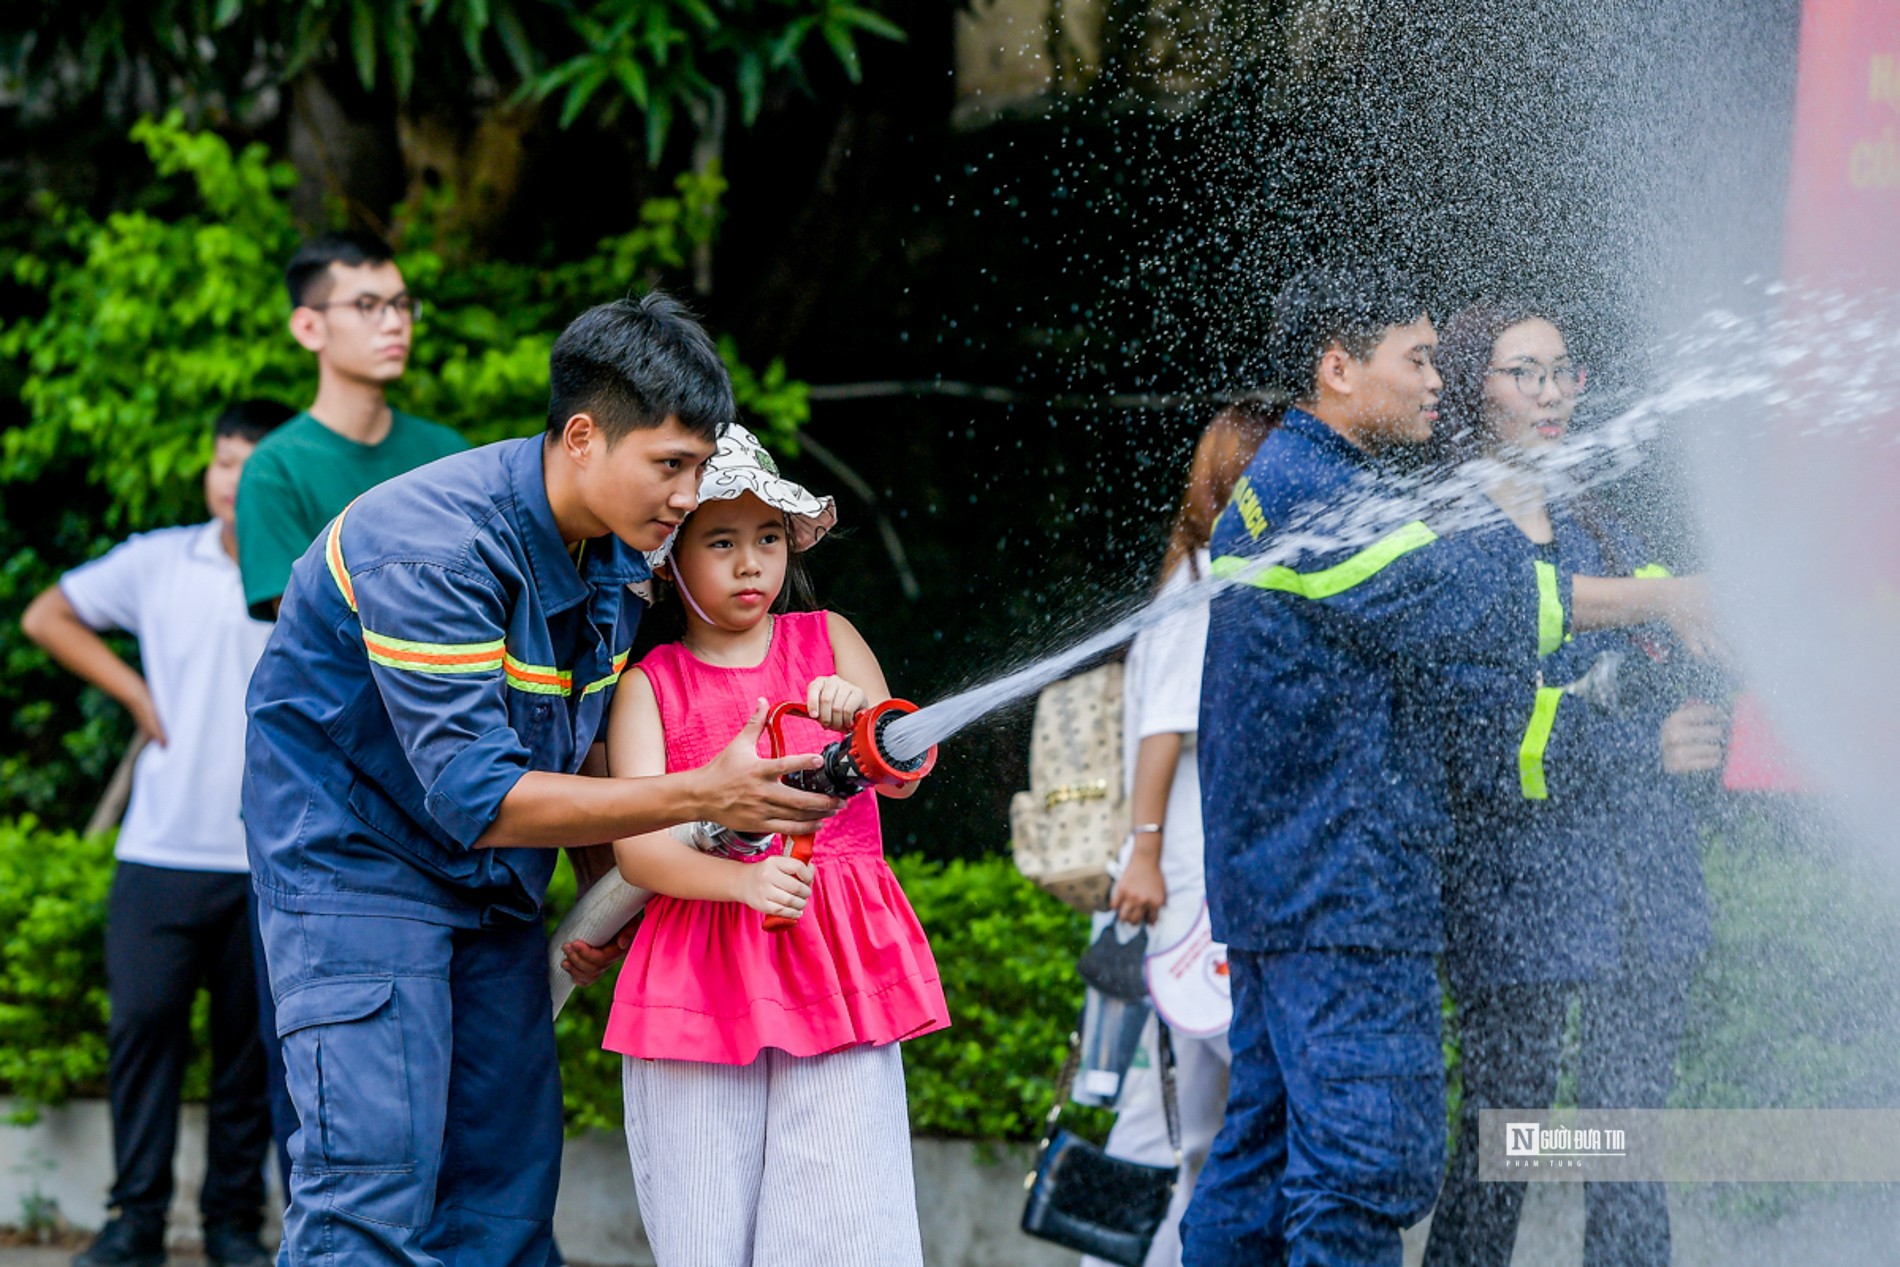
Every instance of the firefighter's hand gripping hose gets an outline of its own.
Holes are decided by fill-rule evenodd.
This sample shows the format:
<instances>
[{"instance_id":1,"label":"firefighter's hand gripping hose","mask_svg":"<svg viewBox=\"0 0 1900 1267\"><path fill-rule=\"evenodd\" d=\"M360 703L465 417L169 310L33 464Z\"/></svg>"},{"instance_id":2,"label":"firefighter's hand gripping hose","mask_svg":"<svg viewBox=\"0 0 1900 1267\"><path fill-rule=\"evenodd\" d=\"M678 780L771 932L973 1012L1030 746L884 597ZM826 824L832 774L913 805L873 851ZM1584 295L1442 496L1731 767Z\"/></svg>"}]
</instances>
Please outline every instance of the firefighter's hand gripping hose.
<instances>
[{"instance_id":1,"label":"firefighter's hand gripping hose","mask_svg":"<svg viewBox=\"0 0 1900 1267\"><path fill-rule=\"evenodd\" d=\"M640 913L651 895L647 890L628 884L616 870L609 870L584 892L548 940L549 982L553 1013L557 1018L576 984L562 967L563 947L577 940L593 946L606 945Z\"/></svg>"}]
</instances>

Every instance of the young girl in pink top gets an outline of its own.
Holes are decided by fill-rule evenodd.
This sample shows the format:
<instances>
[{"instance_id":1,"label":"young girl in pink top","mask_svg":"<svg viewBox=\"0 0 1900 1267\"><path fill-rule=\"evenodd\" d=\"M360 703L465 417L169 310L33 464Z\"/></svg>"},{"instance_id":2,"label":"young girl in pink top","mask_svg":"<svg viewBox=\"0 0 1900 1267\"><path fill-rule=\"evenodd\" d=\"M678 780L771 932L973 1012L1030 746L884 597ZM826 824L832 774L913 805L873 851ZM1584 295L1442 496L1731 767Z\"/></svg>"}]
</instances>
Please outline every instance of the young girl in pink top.
<instances>
[{"instance_id":1,"label":"young girl in pink top","mask_svg":"<svg viewBox=\"0 0 1900 1267\"><path fill-rule=\"evenodd\" d=\"M615 842L620 871L628 882L654 892L618 980L604 1046L623 1054L626 1132L643 1223L659 1267L921 1267L921 1254L899 1040L947 1026L947 1009L929 944L882 852L876 796L858 795L819 830L811 864L797 862L771 846L748 855L743 842L704 853L664 831ZM836 613L785 610L789 556L814 544L836 521L835 505L784 479L757 440L736 425L722 438L701 484L699 508L680 526L658 571L684 605L685 635L650 652L618 690L610 720L608 758L617 777L696 769L724 747L768 701L801 700L816 720L789 719L784 733L792 752L818 752L865 708L891 697L876 658L851 624ZM765 915L797 916L788 932L766 932ZM882 794L906 797L912 784Z\"/></svg>"}]
</instances>

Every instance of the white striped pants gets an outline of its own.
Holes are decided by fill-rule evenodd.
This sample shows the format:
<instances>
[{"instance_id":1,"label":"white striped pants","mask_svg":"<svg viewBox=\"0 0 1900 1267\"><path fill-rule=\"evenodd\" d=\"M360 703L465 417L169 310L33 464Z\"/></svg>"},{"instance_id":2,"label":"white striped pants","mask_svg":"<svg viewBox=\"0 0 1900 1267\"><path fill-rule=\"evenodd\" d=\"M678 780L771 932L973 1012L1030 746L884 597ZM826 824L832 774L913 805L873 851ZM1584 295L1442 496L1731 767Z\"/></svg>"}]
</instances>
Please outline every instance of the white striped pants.
<instances>
[{"instance_id":1,"label":"white striped pants","mask_svg":"<svg viewBox=\"0 0 1900 1267\"><path fill-rule=\"evenodd\" d=\"M802 1058L769 1048L748 1066L626 1058L623 1067L626 1134L642 1222L658 1267L921 1267L922 1259L901 1053L897 1042Z\"/></svg>"}]
</instances>

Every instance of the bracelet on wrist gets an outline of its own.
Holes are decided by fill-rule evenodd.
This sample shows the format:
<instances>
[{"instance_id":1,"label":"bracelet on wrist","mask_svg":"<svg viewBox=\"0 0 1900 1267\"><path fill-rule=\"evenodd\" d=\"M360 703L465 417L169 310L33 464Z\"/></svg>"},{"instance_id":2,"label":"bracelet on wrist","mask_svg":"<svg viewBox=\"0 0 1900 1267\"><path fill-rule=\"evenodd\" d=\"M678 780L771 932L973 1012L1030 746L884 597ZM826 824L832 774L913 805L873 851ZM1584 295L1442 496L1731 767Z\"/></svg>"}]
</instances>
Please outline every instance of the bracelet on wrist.
<instances>
[{"instance_id":1,"label":"bracelet on wrist","mask_svg":"<svg viewBox=\"0 0 1900 1267\"><path fill-rule=\"evenodd\" d=\"M1134 836L1149 835L1161 835L1163 831L1162 824L1157 823L1134 824L1130 834Z\"/></svg>"}]
</instances>

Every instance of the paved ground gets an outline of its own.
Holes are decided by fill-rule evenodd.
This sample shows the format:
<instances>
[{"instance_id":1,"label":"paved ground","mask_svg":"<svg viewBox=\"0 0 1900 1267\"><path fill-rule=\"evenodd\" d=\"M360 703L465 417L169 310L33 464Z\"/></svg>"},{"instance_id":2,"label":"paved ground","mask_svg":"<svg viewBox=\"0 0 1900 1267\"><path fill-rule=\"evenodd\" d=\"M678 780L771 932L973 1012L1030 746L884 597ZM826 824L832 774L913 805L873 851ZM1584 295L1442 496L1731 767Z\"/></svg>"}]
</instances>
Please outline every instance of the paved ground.
<instances>
[{"instance_id":1,"label":"paved ground","mask_svg":"<svg viewBox=\"0 0 1900 1267\"><path fill-rule=\"evenodd\" d=\"M1874 1185L1844 1185L1830 1191L1801 1190L1791 1186L1777 1191L1792 1207L1777 1217L1740 1209L1736 1196L1711 1187L1680 1189L1671 1194L1676 1267L1893 1267L1900 1262L1900 1189ZM1581 1185L1534 1184L1527 1195L1523 1225L1513 1258L1513 1267L1577 1267L1581 1260L1583 1214ZM0 1267L66 1267L74 1248L0 1248ZM1406 1267L1418 1264L1426 1229L1423 1225L1407 1235ZM177 1267L208 1267L202 1257L174 1255L169 1261Z\"/></svg>"}]
</instances>

